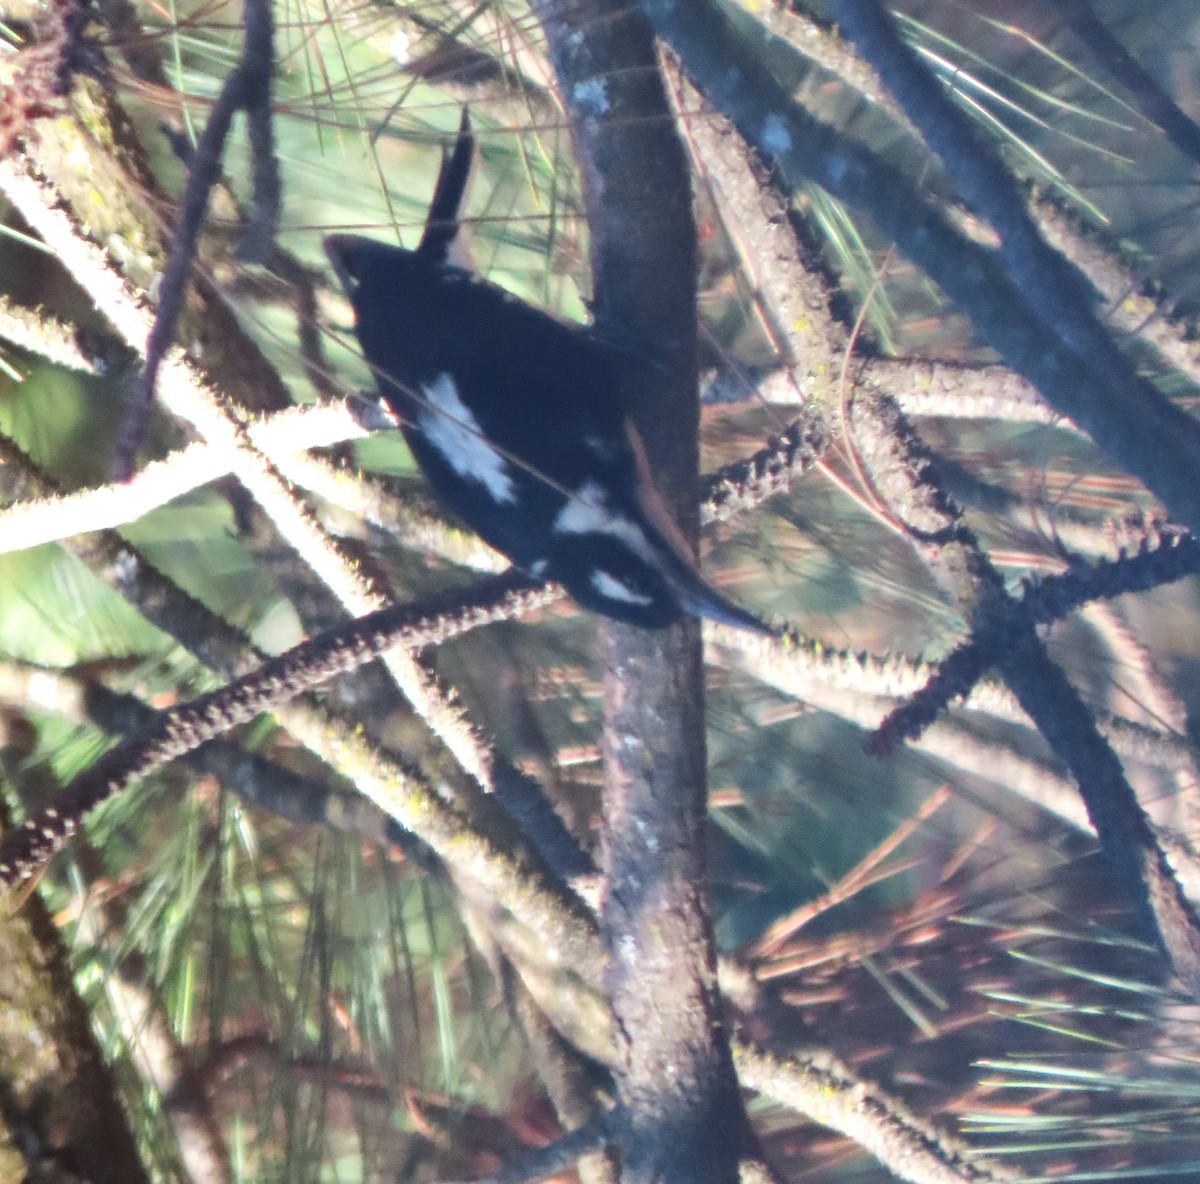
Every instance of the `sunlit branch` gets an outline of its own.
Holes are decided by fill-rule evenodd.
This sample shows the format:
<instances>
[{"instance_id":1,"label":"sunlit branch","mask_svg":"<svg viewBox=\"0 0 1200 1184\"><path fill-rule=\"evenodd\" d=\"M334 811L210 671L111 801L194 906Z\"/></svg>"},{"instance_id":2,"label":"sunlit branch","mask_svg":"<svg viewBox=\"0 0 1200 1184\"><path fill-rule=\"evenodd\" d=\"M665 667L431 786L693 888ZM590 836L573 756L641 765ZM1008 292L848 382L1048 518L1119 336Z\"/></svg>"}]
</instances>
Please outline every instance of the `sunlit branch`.
<instances>
[{"instance_id":1,"label":"sunlit branch","mask_svg":"<svg viewBox=\"0 0 1200 1184\"><path fill-rule=\"evenodd\" d=\"M741 1042L735 1046L734 1055L742 1085L848 1137L871 1153L899 1179L914 1184L999 1184L1022 1179L1022 1173L983 1158L958 1141L940 1133L922 1121L897 1100L856 1074L827 1050L800 1051L784 1060Z\"/></svg>"},{"instance_id":2,"label":"sunlit branch","mask_svg":"<svg viewBox=\"0 0 1200 1184\"><path fill-rule=\"evenodd\" d=\"M377 610L387 603L387 596L372 586L360 568L347 559L272 465L251 443L247 431L217 393L207 386L178 350L165 356L161 369L160 396L168 409L191 423L209 444L217 448L281 534L354 617ZM66 213L57 208L53 191L22 172L12 161L0 161L0 188L54 250L67 268L130 346L141 352L153 321L147 309L130 293L101 250L80 234ZM407 698L468 771L486 785L494 757L484 739L410 652L396 652L385 657L385 664Z\"/></svg>"},{"instance_id":3,"label":"sunlit branch","mask_svg":"<svg viewBox=\"0 0 1200 1184\"><path fill-rule=\"evenodd\" d=\"M10 343L56 364L73 370L94 374L98 372L96 362L84 354L78 343L77 333L74 328L40 311L22 308L13 304L5 297L0 296L0 337Z\"/></svg>"},{"instance_id":4,"label":"sunlit branch","mask_svg":"<svg viewBox=\"0 0 1200 1184\"><path fill-rule=\"evenodd\" d=\"M74 833L84 815L113 794L222 733L397 646L434 644L507 613L501 589L524 604L540 594L527 580L499 577L481 587L474 603L461 601L446 613L410 606L394 606L299 646L226 687L179 706L157 712L149 724L117 744L70 784L50 807L8 832L0 842L0 883L12 884L29 875ZM455 809L446 805L417 775L364 746L350 762L342 751L338 766L393 819L448 859L456 871L501 894L508 908L544 939L546 956L584 973L600 964L595 951L584 951L580 918L556 912L548 902L558 897L547 879L535 870L522 870L511 855L503 855ZM328 736L314 751L337 753L347 737Z\"/></svg>"}]
</instances>

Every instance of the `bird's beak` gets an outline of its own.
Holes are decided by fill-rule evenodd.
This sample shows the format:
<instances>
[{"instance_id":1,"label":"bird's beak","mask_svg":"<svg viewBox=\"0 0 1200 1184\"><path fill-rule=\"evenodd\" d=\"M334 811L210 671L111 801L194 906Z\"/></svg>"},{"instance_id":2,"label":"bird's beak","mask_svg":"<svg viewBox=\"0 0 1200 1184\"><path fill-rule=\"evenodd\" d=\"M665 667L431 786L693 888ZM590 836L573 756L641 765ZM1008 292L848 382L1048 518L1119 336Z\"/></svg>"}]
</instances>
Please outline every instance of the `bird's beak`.
<instances>
[{"instance_id":1,"label":"bird's beak","mask_svg":"<svg viewBox=\"0 0 1200 1184\"><path fill-rule=\"evenodd\" d=\"M332 235L325 238L323 244L327 256L348 298L353 299L358 286L357 262L358 244L362 241L357 235Z\"/></svg>"}]
</instances>

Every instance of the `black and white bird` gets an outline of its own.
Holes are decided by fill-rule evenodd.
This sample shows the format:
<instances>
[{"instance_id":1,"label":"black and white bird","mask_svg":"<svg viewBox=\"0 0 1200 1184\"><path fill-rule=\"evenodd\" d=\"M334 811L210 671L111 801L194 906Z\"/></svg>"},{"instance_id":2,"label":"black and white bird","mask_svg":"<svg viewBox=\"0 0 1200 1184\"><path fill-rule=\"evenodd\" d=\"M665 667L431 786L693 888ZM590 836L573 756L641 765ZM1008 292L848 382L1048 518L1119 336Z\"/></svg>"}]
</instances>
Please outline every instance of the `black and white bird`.
<instances>
[{"instance_id":1,"label":"black and white bird","mask_svg":"<svg viewBox=\"0 0 1200 1184\"><path fill-rule=\"evenodd\" d=\"M451 261L459 229L458 215L473 156L473 139L465 112L458 139L442 165L422 240L412 251L354 235L327 237L324 247L355 310L358 339L386 402L398 417L412 453L443 504L519 568L538 578L559 581L581 606L617 620L649 628L665 627L685 612L737 627L769 632L760 620L718 594L702 580L688 546L653 485L639 439L619 398L621 355L585 329L562 323Z\"/></svg>"}]
</instances>

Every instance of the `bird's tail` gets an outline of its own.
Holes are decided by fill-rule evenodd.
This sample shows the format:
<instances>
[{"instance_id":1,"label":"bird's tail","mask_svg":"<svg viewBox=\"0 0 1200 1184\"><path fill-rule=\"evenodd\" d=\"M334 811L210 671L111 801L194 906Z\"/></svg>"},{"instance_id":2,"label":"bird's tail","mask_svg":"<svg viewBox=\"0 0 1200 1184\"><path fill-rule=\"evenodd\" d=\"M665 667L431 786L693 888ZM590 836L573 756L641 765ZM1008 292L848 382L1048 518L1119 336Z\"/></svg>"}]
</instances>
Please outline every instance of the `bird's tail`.
<instances>
[{"instance_id":1,"label":"bird's tail","mask_svg":"<svg viewBox=\"0 0 1200 1184\"><path fill-rule=\"evenodd\" d=\"M775 631L757 616L721 595L706 582L695 568L684 562L669 543L660 539L651 539L660 559L660 570L676 595L683 610L693 616L709 620L715 623L772 636Z\"/></svg>"},{"instance_id":2,"label":"bird's tail","mask_svg":"<svg viewBox=\"0 0 1200 1184\"><path fill-rule=\"evenodd\" d=\"M675 594L682 609L691 615L729 626L768 635L776 633L765 622L721 595L703 579L692 550L666 506L652 478L645 447L640 434L631 422L626 422L626 432L635 463L635 495L646 527L645 534L658 559L658 569Z\"/></svg>"},{"instance_id":3,"label":"bird's tail","mask_svg":"<svg viewBox=\"0 0 1200 1184\"><path fill-rule=\"evenodd\" d=\"M458 262L453 257L456 251L464 254L467 248L459 240L461 226L460 217L472 169L475 141L472 133L468 107L463 106L459 129L452 149L444 153L422 236L416 252L439 263Z\"/></svg>"}]
</instances>

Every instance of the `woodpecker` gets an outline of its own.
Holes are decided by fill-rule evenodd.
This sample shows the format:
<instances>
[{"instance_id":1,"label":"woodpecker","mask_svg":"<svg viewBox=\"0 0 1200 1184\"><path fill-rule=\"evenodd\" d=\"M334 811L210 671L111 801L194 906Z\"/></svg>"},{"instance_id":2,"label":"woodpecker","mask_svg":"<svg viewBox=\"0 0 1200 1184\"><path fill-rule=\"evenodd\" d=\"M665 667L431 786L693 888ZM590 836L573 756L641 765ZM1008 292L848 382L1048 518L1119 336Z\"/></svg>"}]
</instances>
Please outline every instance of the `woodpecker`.
<instances>
[{"instance_id":1,"label":"woodpecker","mask_svg":"<svg viewBox=\"0 0 1200 1184\"><path fill-rule=\"evenodd\" d=\"M665 627L686 613L742 628L771 632L758 618L719 595L701 577L691 550L653 485L642 444L618 396L624 356L587 330L561 322L455 263L460 211L475 145L465 110L455 146L443 161L420 244L413 251L351 235L329 236L324 248L355 311L357 336L383 398L397 417L414 457L442 503L515 565L536 578L558 581L582 607L623 622L651 629Z\"/></svg>"}]
</instances>

